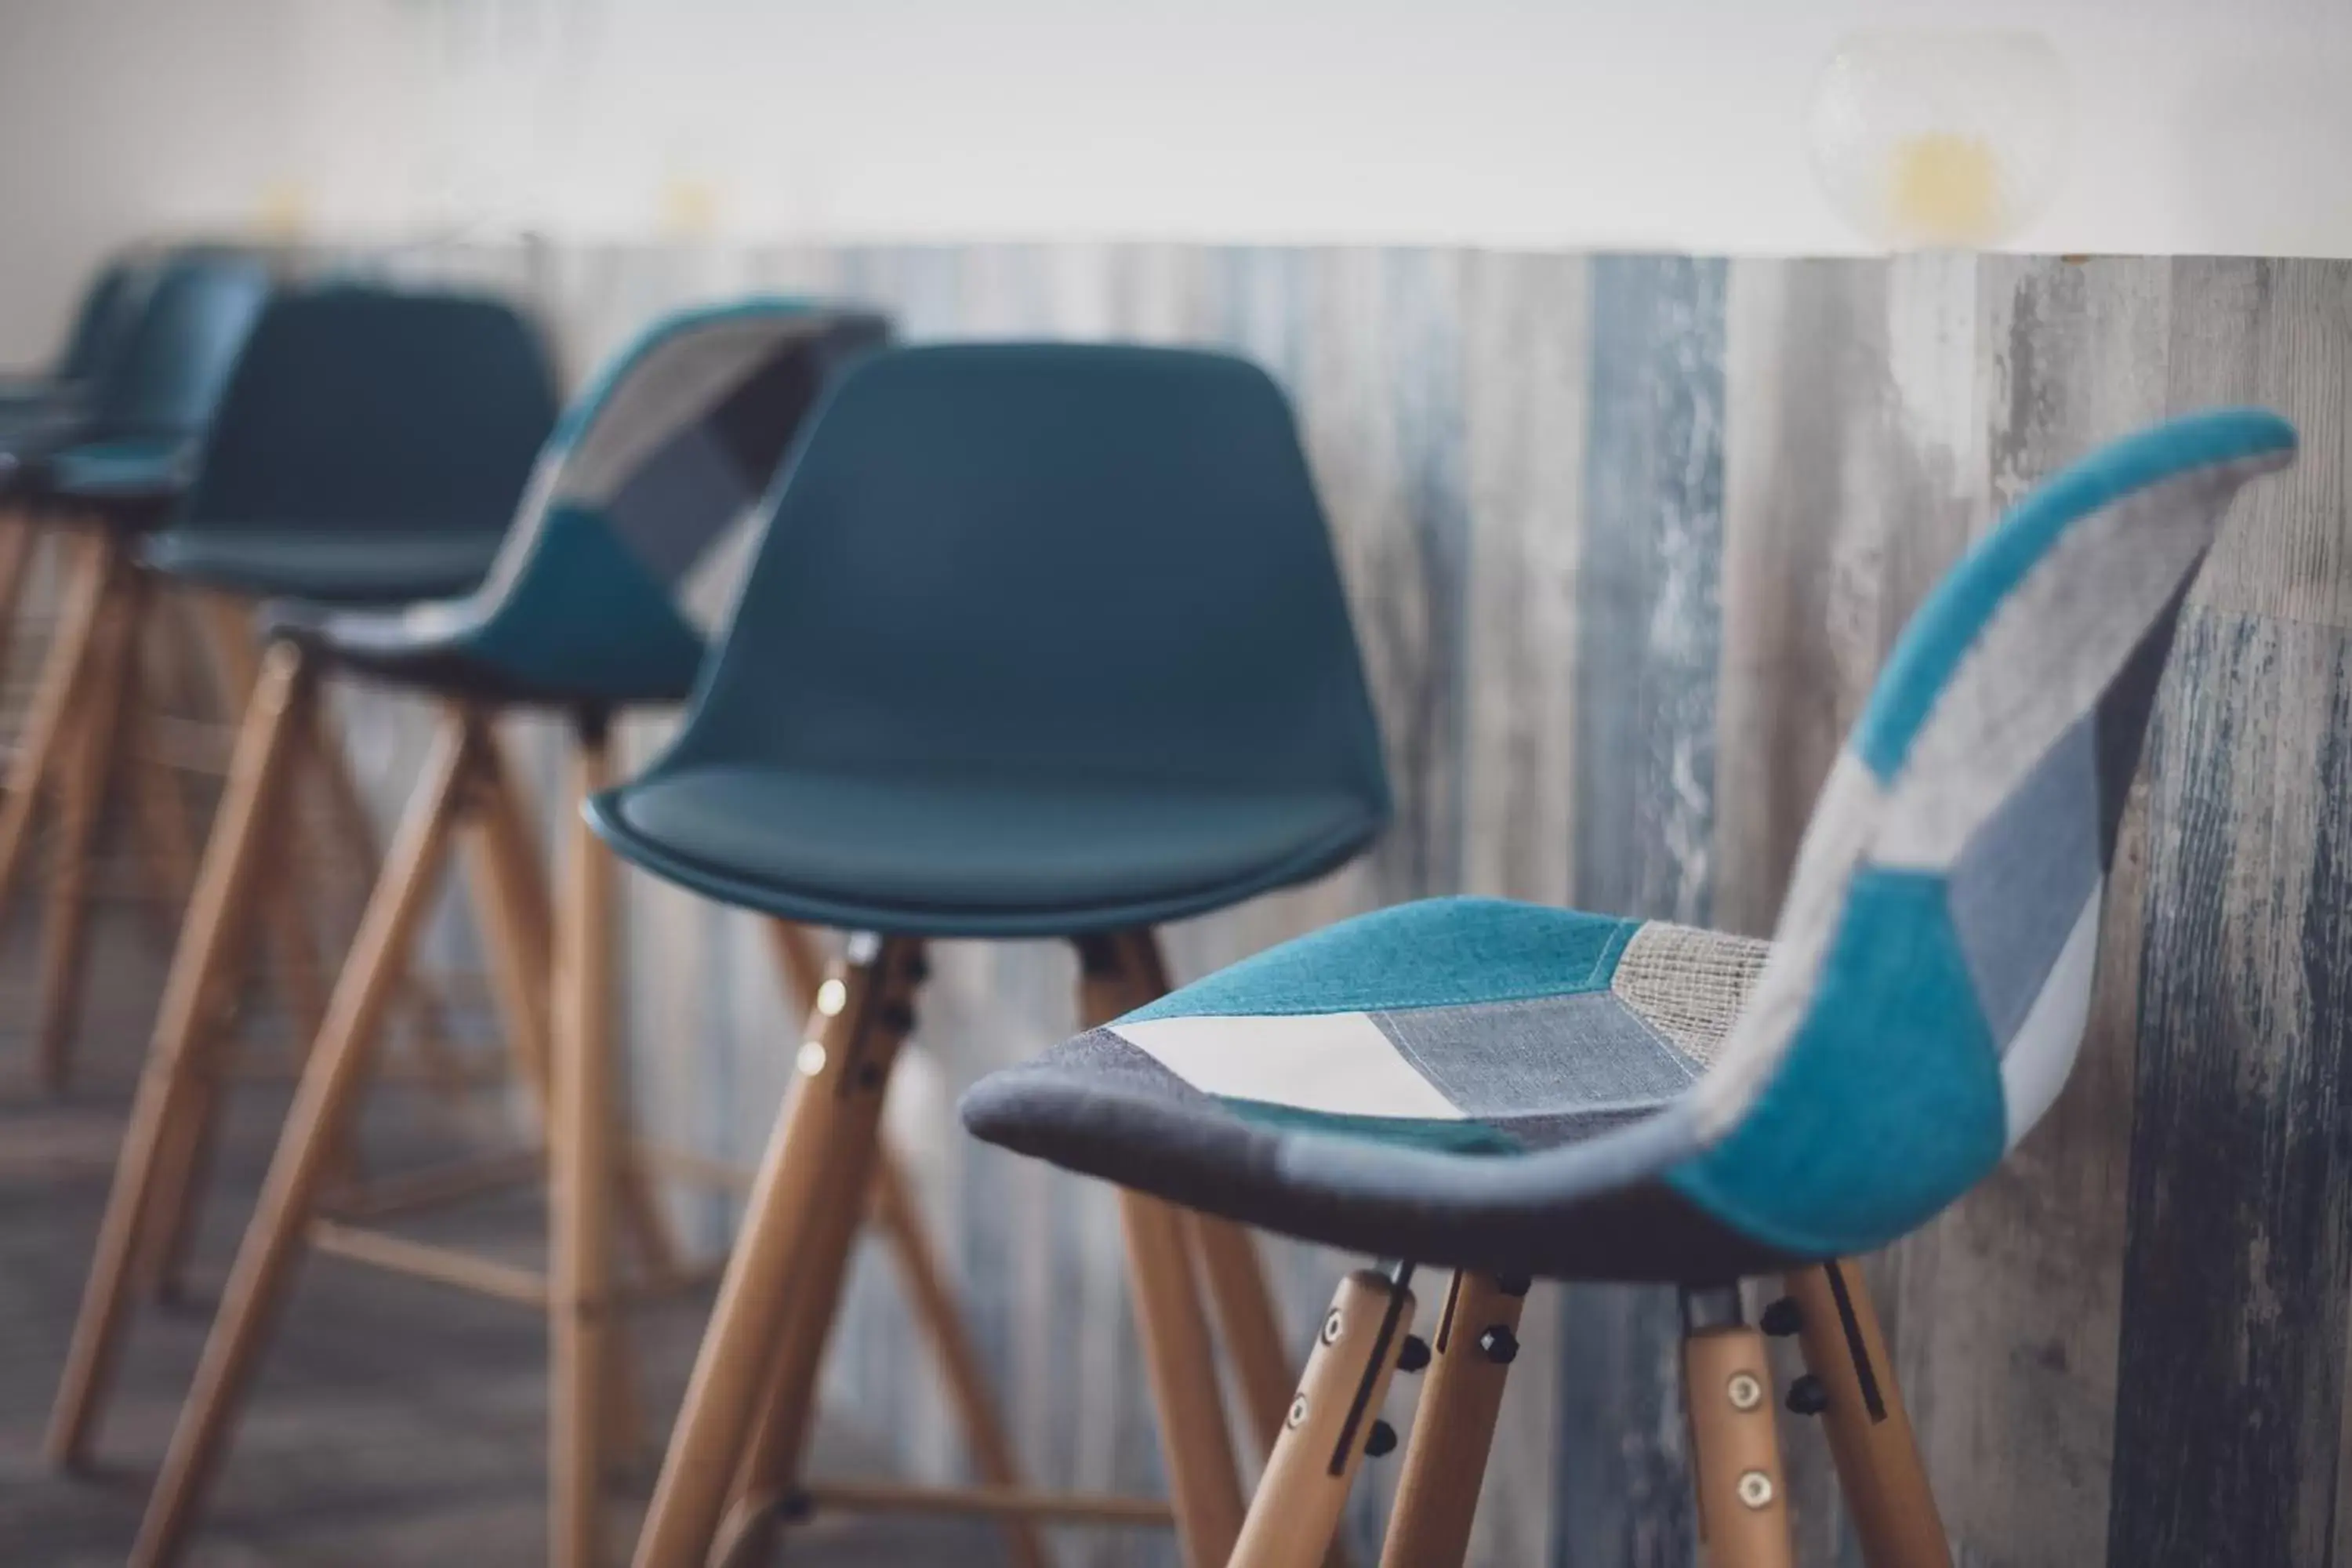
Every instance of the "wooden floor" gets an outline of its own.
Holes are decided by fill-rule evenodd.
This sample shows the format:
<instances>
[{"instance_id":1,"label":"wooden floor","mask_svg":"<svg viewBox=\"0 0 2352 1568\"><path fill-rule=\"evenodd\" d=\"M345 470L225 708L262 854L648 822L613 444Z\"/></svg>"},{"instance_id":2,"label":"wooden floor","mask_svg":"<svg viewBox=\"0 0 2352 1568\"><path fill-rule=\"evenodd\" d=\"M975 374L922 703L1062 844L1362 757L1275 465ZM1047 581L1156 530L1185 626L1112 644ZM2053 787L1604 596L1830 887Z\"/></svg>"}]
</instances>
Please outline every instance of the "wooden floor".
<instances>
[{"instance_id":1,"label":"wooden floor","mask_svg":"<svg viewBox=\"0 0 2352 1568\"><path fill-rule=\"evenodd\" d=\"M301 1273L190 1560L207 1568L263 1564L378 1565L525 1564L543 1562L544 1345L540 1321L528 1311L334 1259L313 1258ZM161 966L152 943L124 921L103 932L83 1086L53 1101L31 1089L26 1061L29 930L16 930L0 957L0 1565L101 1568L122 1562L205 1330L212 1305L272 1145L288 1090L266 1082L240 1088L188 1303L145 1312L132 1340L95 1475L67 1480L42 1467L37 1447L105 1192ZM966 1521L820 1520L791 1534L786 1553L794 1564L992 1564L1002 1559L992 1532ZM366 1131L367 1168L386 1173L456 1152L495 1148L499 1122L486 1110L457 1117L412 1089L377 1094ZM709 1302L698 1297L634 1313L655 1444L666 1434ZM407 1228L536 1264L541 1219L535 1193L526 1192ZM617 1485L612 1521L615 1556L624 1557L658 1456L651 1453ZM880 1472L853 1436L828 1419L819 1433L818 1466L830 1473Z\"/></svg>"}]
</instances>

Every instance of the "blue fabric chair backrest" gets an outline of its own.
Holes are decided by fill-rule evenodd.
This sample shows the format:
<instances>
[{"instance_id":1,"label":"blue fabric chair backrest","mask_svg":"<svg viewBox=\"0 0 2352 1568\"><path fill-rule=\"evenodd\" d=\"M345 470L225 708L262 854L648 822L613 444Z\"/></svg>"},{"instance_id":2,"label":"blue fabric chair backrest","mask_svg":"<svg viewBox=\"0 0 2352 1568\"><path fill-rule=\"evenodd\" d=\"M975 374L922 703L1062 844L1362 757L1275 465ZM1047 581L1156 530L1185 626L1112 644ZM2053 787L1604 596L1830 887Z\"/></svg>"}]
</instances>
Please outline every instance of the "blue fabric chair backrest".
<instances>
[{"instance_id":1,"label":"blue fabric chair backrest","mask_svg":"<svg viewBox=\"0 0 2352 1568\"><path fill-rule=\"evenodd\" d=\"M285 290L260 315L229 380L197 476L174 527L293 527L502 533L509 521L557 413L551 376L537 334L514 308L491 299L337 283Z\"/></svg>"},{"instance_id":2,"label":"blue fabric chair backrest","mask_svg":"<svg viewBox=\"0 0 2352 1568\"><path fill-rule=\"evenodd\" d=\"M1710 1073L1692 1092L1709 1150L1675 1176L1688 1193L1758 1237L1806 1252L1865 1250L1903 1234L1971 1186L2032 1127L2064 1084L2087 1020L2105 874L2183 598L2239 488L2293 461L2296 437L2287 423L2263 410L2222 410L2180 418L2111 446L2041 486L1945 577L1902 633L1814 810L1765 968Z\"/></svg>"},{"instance_id":3,"label":"blue fabric chair backrest","mask_svg":"<svg viewBox=\"0 0 2352 1568\"><path fill-rule=\"evenodd\" d=\"M760 550L688 723L657 769L716 762L1011 781L1043 775L1349 792L1384 816L1388 797L1377 729L1328 537L1285 398L1261 370L1228 355L1126 346L999 344L907 347L872 355L841 380L784 475Z\"/></svg>"},{"instance_id":4,"label":"blue fabric chair backrest","mask_svg":"<svg viewBox=\"0 0 2352 1568\"><path fill-rule=\"evenodd\" d=\"M253 255L222 251L188 251L175 254L160 264L151 282L131 289L137 309L115 352L98 364L88 413L87 438L96 441L188 437L202 434L212 418L232 369L272 289L268 265Z\"/></svg>"},{"instance_id":5,"label":"blue fabric chair backrest","mask_svg":"<svg viewBox=\"0 0 2352 1568\"><path fill-rule=\"evenodd\" d=\"M675 700L691 686L707 649L683 599L689 572L724 534L753 512L808 415L839 368L887 339L883 317L782 300L756 300L667 317L616 358L566 413L548 445L497 563L480 588L465 600L415 606L404 617L412 635L427 638L464 637L474 655L524 689L604 694L614 702Z\"/></svg>"}]
</instances>

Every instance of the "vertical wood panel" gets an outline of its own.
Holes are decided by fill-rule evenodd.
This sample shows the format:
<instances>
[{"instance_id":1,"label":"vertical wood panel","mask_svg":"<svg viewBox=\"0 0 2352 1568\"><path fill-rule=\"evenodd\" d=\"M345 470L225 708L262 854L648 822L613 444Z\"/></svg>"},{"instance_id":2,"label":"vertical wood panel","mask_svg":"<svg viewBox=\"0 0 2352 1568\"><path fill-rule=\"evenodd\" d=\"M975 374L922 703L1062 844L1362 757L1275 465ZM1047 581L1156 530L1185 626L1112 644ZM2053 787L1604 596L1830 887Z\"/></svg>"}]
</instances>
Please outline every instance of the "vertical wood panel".
<instances>
[{"instance_id":1,"label":"vertical wood panel","mask_svg":"<svg viewBox=\"0 0 2352 1568\"><path fill-rule=\"evenodd\" d=\"M1688 258L1602 258L1592 262L1590 288L1590 373L1575 698L1575 900L1585 908L1705 923L1710 910L1722 531L1726 264ZM1575 1287L1563 1291L1554 1561L1566 1568L1604 1563L1681 1565L1696 1552L1677 1387L1679 1331L1672 1292L1654 1289Z\"/></svg>"}]
</instances>

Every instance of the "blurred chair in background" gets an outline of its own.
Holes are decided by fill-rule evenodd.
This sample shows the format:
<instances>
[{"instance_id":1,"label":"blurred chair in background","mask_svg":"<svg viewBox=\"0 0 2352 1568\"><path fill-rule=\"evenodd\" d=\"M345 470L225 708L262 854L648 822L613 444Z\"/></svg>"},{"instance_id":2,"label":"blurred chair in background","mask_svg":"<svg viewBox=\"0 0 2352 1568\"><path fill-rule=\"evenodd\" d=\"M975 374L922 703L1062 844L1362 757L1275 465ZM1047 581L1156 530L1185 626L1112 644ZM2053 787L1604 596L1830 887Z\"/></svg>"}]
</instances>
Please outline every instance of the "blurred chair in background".
<instances>
[{"instance_id":1,"label":"blurred chair in background","mask_svg":"<svg viewBox=\"0 0 2352 1568\"><path fill-rule=\"evenodd\" d=\"M251 254L194 247L168 254L143 282L134 274L98 284L90 314L87 392L65 395L24 427L11 449L10 497L67 550L55 630L21 724L0 805L0 915L5 915L44 805L53 820L44 913L37 1071L53 1091L65 1082L84 941L92 840L121 771L152 808L139 814L153 900L169 908L185 889L171 884L164 800L178 813L177 786L148 766L122 770L124 731L142 717L132 691L148 643L170 637L178 623L149 616L146 592L132 563L134 541L180 500L237 357L273 287L268 264ZM0 592L14 599L29 539L20 525L0 549L0 563L14 566ZM167 666L181 666L187 650L163 643L156 650ZM128 316L118 342L105 324Z\"/></svg>"},{"instance_id":2,"label":"blurred chair in background","mask_svg":"<svg viewBox=\"0 0 2352 1568\"><path fill-rule=\"evenodd\" d=\"M609 1239L615 1209L635 1240L642 1276L631 1296L687 1285L651 1179L663 1166L656 1152L619 1140L610 1033L611 866L578 814L579 800L610 782L611 723L622 710L683 702L693 690L705 644L682 608L690 569L757 504L806 416L840 366L883 342L887 325L875 315L764 300L672 318L621 358L562 422L490 578L473 595L378 613L291 602L271 608L264 676L196 910L200 921L235 905L257 875L266 829L320 671L341 668L431 697L443 713L423 782L408 805L332 998L152 1498L133 1561L168 1563L182 1548L293 1263L305 1247L544 1308L551 1333L551 1559L562 1565L600 1557L603 1466L637 1440ZM362 1215L338 1211L326 1187L347 1141L385 1006L457 830L463 827L507 1043L542 1110L542 1147L411 1179L408 1203L383 1183ZM552 1269L550 1278L352 1224L530 1179L544 1156L550 1180ZM118 1292L141 1211L170 1202L173 1173L146 1151L170 1147L173 1123L209 1113L170 1019L120 1174L98 1273ZM530 814L491 729L498 715L548 710L569 719L575 750L562 894L551 910ZM221 984L229 952L199 931L184 995ZM813 993L818 962L793 932L794 978Z\"/></svg>"},{"instance_id":3,"label":"blurred chair in background","mask_svg":"<svg viewBox=\"0 0 2352 1568\"><path fill-rule=\"evenodd\" d=\"M98 533L101 582L131 616L158 584L203 594L216 650L245 710L222 801L225 808L263 788L268 813L218 814L196 870L51 1423L48 1454L66 1466L87 1459L137 1277L168 1289L194 1217L250 936L268 915L296 1036L307 1045L323 1018L310 911L297 905L295 878L331 858L306 829L294 779L318 790L320 816L373 876L373 830L340 750L310 697L312 662L278 654L259 673L243 603L287 593L331 605L384 604L466 591L488 572L556 412L550 372L536 331L510 306L486 299L331 283L281 291L254 327L189 492L135 556L118 533ZM79 954L80 910L51 911L48 940ZM60 481L85 493L100 481L65 462ZM75 974L70 963L56 965L60 996L69 1002ZM419 1042L438 1038L428 1018ZM165 491L160 474L142 495Z\"/></svg>"},{"instance_id":4,"label":"blurred chair in background","mask_svg":"<svg viewBox=\"0 0 2352 1568\"><path fill-rule=\"evenodd\" d=\"M723 1532L727 1563L763 1563L779 1520L832 1508L967 1510L1005 1518L1017 1563L1041 1562L1031 1520L1154 1523L1169 1514L1137 1499L1045 1497L1015 1489L971 1360L951 1339L939 1342L987 1485L942 1495L912 1487L811 1482L801 1472L822 1362L854 1240L871 1206L910 1211L909 1183L879 1131L894 1058L911 1032L929 938L1058 938L1076 948L1084 1017L1107 1020L1166 989L1153 927L1318 877L1356 857L1390 816L1381 748L1328 534L1285 398L1261 370L1225 355L1118 346L962 345L892 350L845 377L780 488L761 547L688 723L643 776L588 800L594 826L622 857L703 896L771 917L860 932L822 990L664 1464L636 1560L651 1568L702 1563ZM1253 1245L1238 1229L1139 1197L1123 1208L1139 1328L1158 1408L1175 1519L1189 1563L1221 1562L1242 1512L1202 1280L1220 1313L1255 1432L1270 1447L1283 1424L1294 1373Z\"/></svg>"}]
</instances>

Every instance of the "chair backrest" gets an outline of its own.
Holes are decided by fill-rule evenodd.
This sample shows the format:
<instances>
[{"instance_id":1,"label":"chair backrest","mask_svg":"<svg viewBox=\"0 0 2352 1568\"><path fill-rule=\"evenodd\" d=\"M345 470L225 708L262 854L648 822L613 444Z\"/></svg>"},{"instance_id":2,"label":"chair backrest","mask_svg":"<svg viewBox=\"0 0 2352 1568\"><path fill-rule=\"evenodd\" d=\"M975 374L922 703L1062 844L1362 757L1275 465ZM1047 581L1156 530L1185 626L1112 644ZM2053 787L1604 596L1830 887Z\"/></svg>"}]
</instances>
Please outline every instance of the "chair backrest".
<instances>
[{"instance_id":1,"label":"chair backrest","mask_svg":"<svg viewBox=\"0 0 2352 1568\"><path fill-rule=\"evenodd\" d=\"M688 722L661 767L726 760L842 770L929 770L960 777L1062 775L1348 792L1384 816L1388 803L1380 740L1328 533L1285 398L1262 370L1224 354L1126 346L1000 343L898 348L866 358L835 388L783 476L762 542Z\"/></svg>"},{"instance_id":2,"label":"chair backrest","mask_svg":"<svg viewBox=\"0 0 2352 1568\"><path fill-rule=\"evenodd\" d=\"M229 378L196 479L174 527L328 527L340 530L503 533L557 414L551 374L536 331L510 305L488 298L336 282L281 291L260 315Z\"/></svg>"},{"instance_id":3,"label":"chair backrest","mask_svg":"<svg viewBox=\"0 0 2352 1568\"><path fill-rule=\"evenodd\" d=\"M881 316L782 300L757 300L668 317L615 359L566 414L542 455L522 507L485 583L463 602L414 606L405 618L418 636L465 634L475 653L520 689L626 702L680 700L691 686L707 650L686 600L691 571L729 531L753 512L806 417L840 367L887 340L889 325Z\"/></svg>"},{"instance_id":4,"label":"chair backrest","mask_svg":"<svg viewBox=\"0 0 2352 1568\"><path fill-rule=\"evenodd\" d=\"M126 304L135 307L114 352L100 357L89 401L88 439L101 440L188 437L201 434L210 422L246 340L271 294L269 267L257 256L230 251L191 250L173 254L158 263L153 277L142 287L133 280Z\"/></svg>"},{"instance_id":5,"label":"chair backrest","mask_svg":"<svg viewBox=\"0 0 2352 1568\"><path fill-rule=\"evenodd\" d=\"M113 353L126 342L138 317L146 291L154 280L152 265L125 258L103 266L83 296L50 376L59 386L79 387L97 380Z\"/></svg>"},{"instance_id":6,"label":"chair backrest","mask_svg":"<svg viewBox=\"0 0 2352 1568\"><path fill-rule=\"evenodd\" d=\"M889 327L884 317L781 299L759 299L677 313L660 321L610 363L567 410L540 459L523 511L515 523L516 549L557 513L591 514L616 536L650 576L673 587L765 493L803 420L841 365L887 340Z\"/></svg>"},{"instance_id":7,"label":"chair backrest","mask_svg":"<svg viewBox=\"0 0 2352 1568\"><path fill-rule=\"evenodd\" d=\"M2296 437L2285 421L2261 410L2221 410L2179 418L2108 447L2038 488L1945 577L1902 633L1815 806L1765 967L1694 1103L1711 1149L1683 1178L1754 1234L1804 1250L1874 1247L1920 1223L1982 1176L2052 1104L2070 1070L2087 1020L2105 876L2184 595L2241 485L2293 461Z\"/></svg>"}]
</instances>

